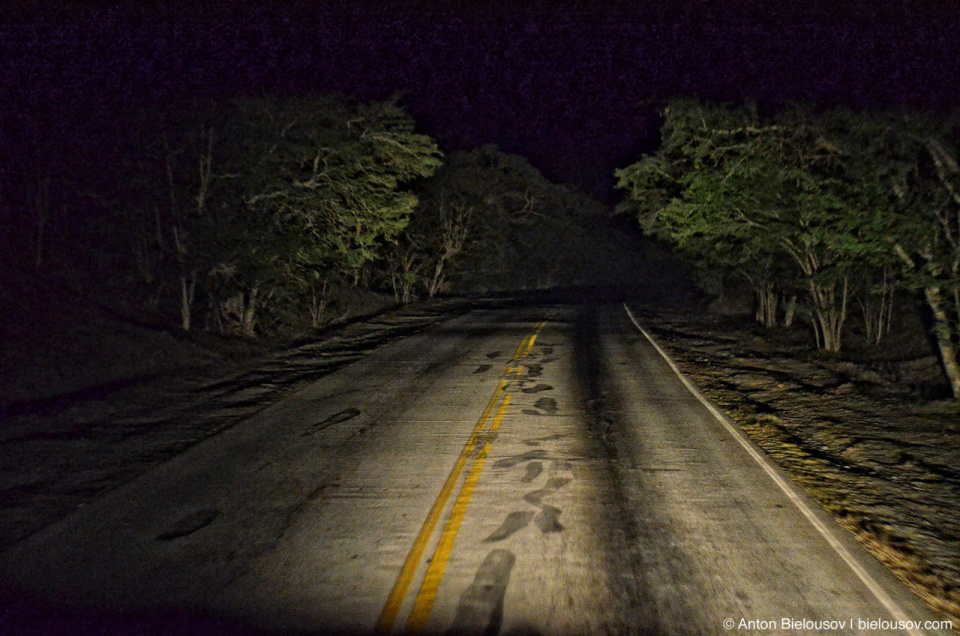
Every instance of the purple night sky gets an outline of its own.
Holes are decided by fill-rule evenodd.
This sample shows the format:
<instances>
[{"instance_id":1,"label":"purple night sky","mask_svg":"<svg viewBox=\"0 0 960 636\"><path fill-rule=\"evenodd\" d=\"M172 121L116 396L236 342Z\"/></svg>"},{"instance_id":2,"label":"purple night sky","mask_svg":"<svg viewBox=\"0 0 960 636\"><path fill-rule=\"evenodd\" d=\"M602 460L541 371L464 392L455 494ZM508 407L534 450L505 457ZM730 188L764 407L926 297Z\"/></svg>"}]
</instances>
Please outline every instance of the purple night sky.
<instances>
[{"instance_id":1,"label":"purple night sky","mask_svg":"<svg viewBox=\"0 0 960 636\"><path fill-rule=\"evenodd\" d=\"M445 2L379 0L367 2L211 2L191 4L168 2L21 2L17 8L0 9L0 75L5 94L1 122L6 158L59 153L61 145L105 137L118 113L145 104L219 95L337 91L379 100L399 91L424 130L439 139L446 150L492 142L526 156L551 179L577 182L593 193L608 197L614 168L627 164L657 141L656 100L690 94L723 100L757 99L762 105L784 100L807 100L826 106L843 103L859 108L902 105L947 111L957 104L960 91L960 6L954 1L889 0L809 2L667 0L579 2Z\"/></svg>"}]
</instances>

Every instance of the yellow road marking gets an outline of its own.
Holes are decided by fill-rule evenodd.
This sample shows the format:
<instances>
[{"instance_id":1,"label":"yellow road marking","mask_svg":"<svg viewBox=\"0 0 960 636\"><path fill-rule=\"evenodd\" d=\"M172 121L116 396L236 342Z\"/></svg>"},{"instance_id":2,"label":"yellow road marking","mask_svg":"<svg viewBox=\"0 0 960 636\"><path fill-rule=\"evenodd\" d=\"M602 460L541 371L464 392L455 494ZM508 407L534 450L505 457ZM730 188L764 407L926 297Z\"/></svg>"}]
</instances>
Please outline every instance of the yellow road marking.
<instances>
[{"instance_id":1,"label":"yellow road marking","mask_svg":"<svg viewBox=\"0 0 960 636\"><path fill-rule=\"evenodd\" d=\"M529 354L536 339L537 335L538 334L534 333L530 337L527 344L525 349L522 355L522 358L526 358Z\"/></svg>"},{"instance_id":2,"label":"yellow road marking","mask_svg":"<svg viewBox=\"0 0 960 636\"><path fill-rule=\"evenodd\" d=\"M513 356L512 361L520 360L528 356L540 331L542 330L546 323L546 321L542 321L533 327L533 332L524 337Z\"/></svg>"},{"instance_id":3,"label":"yellow road marking","mask_svg":"<svg viewBox=\"0 0 960 636\"><path fill-rule=\"evenodd\" d=\"M534 329L523 353L524 358L528 356L540 331L545 327L547 321L542 321L536 325L535 325Z\"/></svg>"},{"instance_id":4,"label":"yellow road marking","mask_svg":"<svg viewBox=\"0 0 960 636\"><path fill-rule=\"evenodd\" d=\"M441 581L461 524L493 441L491 437L482 447L468 474L463 487L454 505L452 512L445 525L414 603L407 626L407 633L415 634L424 632ZM499 428L512 396L506 393L489 429L490 432L496 432Z\"/></svg>"},{"instance_id":5,"label":"yellow road marking","mask_svg":"<svg viewBox=\"0 0 960 636\"><path fill-rule=\"evenodd\" d=\"M524 370L523 365L509 366L469 438L429 512L402 567L374 628L375 634L389 634L435 528L460 477L469 458L473 454L488 419L508 383L506 378L513 374L519 376ZM471 467L442 532L408 620L407 631L421 631L425 627L460 525L493 441L492 435L484 442ZM534 326L533 333L525 335L510 361L515 362L528 356L539 333L547 322L543 321ZM500 405L487 432L496 432L500 426L512 396L506 394Z\"/></svg>"},{"instance_id":6,"label":"yellow road marking","mask_svg":"<svg viewBox=\"0 0 960 636\"><path fill-rule=\"evenodd\" d=\"M415 540L374 628L374 633L385 634L390 632L404 598L434 529L459 478L468 459L473 452L479 435L504 389L508 382L501 380L443 486Z\"/></svg>"},{"instance_id":7,"label":"yellow road marking","mask_svg":"<svg viewBox=\"0 0 960 636\"><path fill-rule=\"evenodd\" d=\"M547 321L542 321L535 325L532 333L526 335L518 346L510 362L515 362L525 359L530 353L538 335L545 325ZM511 374L520 375L525 368L519 365L515 367L507 367L506 376Z\"/></svg>"},{"instance_id":8,"label":"yellow road marking","mask_svg":"<svg viewBox=\"0 0 960 636\"><path fill-rule=\"evenodd\" d=\"M531 334L527 334L520 343L511 359L513 361L519 360L523 357L522 353L528 341L531 337Z\"/></svg>"}]
</instances>

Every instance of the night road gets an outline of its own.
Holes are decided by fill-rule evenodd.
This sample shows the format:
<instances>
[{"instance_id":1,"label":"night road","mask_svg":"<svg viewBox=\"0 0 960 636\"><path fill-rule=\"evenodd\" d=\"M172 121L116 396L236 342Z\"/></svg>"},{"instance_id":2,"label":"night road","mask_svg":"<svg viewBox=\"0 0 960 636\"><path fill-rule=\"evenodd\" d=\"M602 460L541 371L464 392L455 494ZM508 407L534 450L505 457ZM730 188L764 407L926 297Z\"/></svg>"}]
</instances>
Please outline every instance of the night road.
<instances>
[{"instance_id":1,"label":"night road","mask_svg":"<svg viewBox=\"0 0 960 636\"><path fill-rule=\"evenodd\" d=\"M683 383L620 305L478 309L391 344L194 447L0 554L2 580L94 613L100 609L147 615L170 610L220 618L246 627L292 633L440 632L526 634L735 633L809 633L833 620L832 633L925 633L861 628L856 621L924 621L936 618L803 495L735 429L718 418Z\"/></svg>"}]
</instances>

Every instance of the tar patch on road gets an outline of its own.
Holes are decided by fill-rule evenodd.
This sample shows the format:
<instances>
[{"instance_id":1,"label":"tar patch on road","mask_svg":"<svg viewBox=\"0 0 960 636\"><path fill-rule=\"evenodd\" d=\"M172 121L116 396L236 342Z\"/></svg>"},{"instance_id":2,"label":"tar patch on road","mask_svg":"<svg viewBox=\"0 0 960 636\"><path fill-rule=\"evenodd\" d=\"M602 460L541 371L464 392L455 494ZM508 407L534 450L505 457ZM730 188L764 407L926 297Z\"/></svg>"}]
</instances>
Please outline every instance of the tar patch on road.
<instances>
[{"instance_id":1,"label":"tar patch on road","mask_svg":"<svg viewBox=\"0 0 960 636\"><path fill-rule=\"evenodd\" d=\"M547 480L546 485L542 488L524 495L523 500L535 506L541 506L544 498L557 492L573 480L569 477L552 477Z\"/></svg>"},{"instance_id":2,"label":"tar patch on road","mask_svg":"<svg viewBox=\"0 0 960 636\"><path fill-rule=\"evenodd\" d=\"M522 413L528 415L555 415L558 410L557 400L551 398L540 398L534 405L534 409L523 409Z\"/></svg>"},{"instance_id":3,"label":"tar patch on road","mask_svg":"<svg viewBox=\"0 0 960 636\"><path fill-rule=\"evenodd\" d=\"M355 408L348 408L337 413L311 426L302 435L310 435L336 424L342 423L352 419L359 415L361 411Z\"/></svg>"},{"instance_id":4,"label":"tar patch on road","mask_svg":"<svg viewBox=\"0 0 960 636\"><path fill-rule=\"evenodd\" d=\"M549 534L564 531L564 526L560 523L561 509L544 503L544 499L557 493L574 480L571 463L563 460L557 460L550 463L547 480L542 487L525 494L521 499L526 503L539 509L536 513L529 511L516 511L509 513L499 527L484 540L485 543L500 541L527 527L531 523L544 534ZM533 461L548 458L548 453L543 450L535 450L499 460L494 466L499 469L511 469L527 461L524 474L519 480L523 483L532 483L541 475L544 469L542 461ZM563 436L550 436L554 438Z\"/></svg>"},{"instance_id":5,"label":"tar patch on road","mask_svg":"<svg viewBox=\"0 0 960 636\"><path fill-rule=\"evenodd\" d=\"M563 434L555 434L548 436L524 440L524 444L528 446L540 446L544 442L556 440L566 436Z\"/></svg>"},{"instance_id":6,"label":"tar patch on road","mask_svg":"<svg viewBox=\"0 0 960 636\"><path fill-rule=\"evenodd\" d=\"M445 633L450 636L458 636L496 634L500 632L503 619L503 604L510 574L516 560L514 554L508 550L496 549L489 553L479 568L472 583L461 596L453 626Z\"/></svg>"},{"instance_id":7,"label":"tar patch on road","mask_svg":"<svg viewBox=\"0 0 960 636\"><path fill-rule=\"evenodd\" d=\"M219 510L213 509L202 509L189 514L174 523L157 536L157 540L164 541L169 541L192 534L209 525L215 521L219 515Z\"/></svg>"},{"instance_id":8,"label":"tar patch on road","mask_svg":"<svg viewBox=\"0 0 960 636\"><path fill-rule=\"evenodd\" d=\"M546 384L537 384L536 386L522 389L520 390L524 393L535 393L539 392L552 390L554 388L550 385Z\"/></svg>"},{"instance_id":9,"label":"tar patch on road","mask_svg":"<svg viewBox=\"0 0 960 636\"><path fill-rule=\"evenodd\" d=\"M543 470L543 466L541 462L530 462L526 467L525 475L521 479L521 483L530 483L536 479L540 475Z\"/></svg>"},{"instance_id":10,"label":"tar patch on road","mask_svg":"<svg viewBox=\"0 0 960 636\"><path fill-rule=\"evenodd\" d=\"M501 541L507 538L516 532L526 527L534 519L534 513L531 511L516 511L510 513L500 526L483 541L485 543Z\"/></svg>"},{"instance_id":11,"label":"tar patch on road","mask_svg":"<svg viewBox=\"0 0 960 636\"><path fill-rule=\"evenodd\" d=\"M543 505L541 511L536 517L534 522L537 527L544 534L560 532L564 529L559 520L562 511L558 508L547 505Z\"/></svg>"},{"instance_id":12,"label":"tar patch on road","mask_svg":"<svg viewBox=\"0 0 960 636\"><path fill-rule=\"evenodd\" d=\"M507 469L512 468L524 462L539 459L545 459L548 453L544 450L533 450L517 455L497 460L494 464L494 469Z\"/></svg>"}]
</instances>

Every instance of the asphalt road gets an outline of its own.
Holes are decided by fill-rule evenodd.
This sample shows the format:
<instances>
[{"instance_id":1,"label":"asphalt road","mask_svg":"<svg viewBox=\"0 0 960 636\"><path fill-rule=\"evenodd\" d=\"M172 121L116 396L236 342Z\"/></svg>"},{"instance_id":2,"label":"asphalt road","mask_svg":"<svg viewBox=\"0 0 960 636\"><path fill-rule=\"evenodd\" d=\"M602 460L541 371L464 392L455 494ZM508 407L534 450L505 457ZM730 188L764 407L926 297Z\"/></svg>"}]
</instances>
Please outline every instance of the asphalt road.
<instances>
[{"instance_id":1,"label":"asphalt road","mask_svg":"<svg viewBox=\"0 0 960 636\"><path fill-rule=\"evenodd\" d=\"M90 616L165 617L214 621L220 626L287 633L718 634L873 634L930 633L921 624L936 618L685 384L621 305L480 309L386 346L176 457L0 554L0 579L6 585ZM921 629L897 629L897 622L919 621Z\"/></svg>"}]
</instances>

